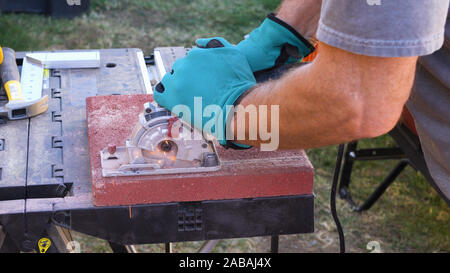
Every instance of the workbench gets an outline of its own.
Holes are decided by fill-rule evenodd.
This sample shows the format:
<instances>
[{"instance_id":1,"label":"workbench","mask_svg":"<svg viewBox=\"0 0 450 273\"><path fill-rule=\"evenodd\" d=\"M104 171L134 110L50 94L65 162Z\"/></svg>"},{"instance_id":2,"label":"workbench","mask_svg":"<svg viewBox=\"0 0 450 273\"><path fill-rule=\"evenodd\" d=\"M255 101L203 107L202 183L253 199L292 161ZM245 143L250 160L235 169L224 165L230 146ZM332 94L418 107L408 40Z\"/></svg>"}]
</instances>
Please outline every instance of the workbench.
<instances>
[{"instance_id":1,"label":"workbench","mask_svg":"<svg viewBox=\"0 0 450 273\"><path fill-rule=\"evenodd\" d=\"M312 191L313 168L304 151L297 151L283 162L268 162L273 165L298 164L305 174L299 178L307 190L301 194L263 197L197 201L107 206L94 206L90 172L88 138L86 126L86 98L92 96L145 94L154 83L151 72L155 70L153 56L145 57L140 49L100 49L100 69L55 69L50 71L49 85L42 92L50 96L49 109L46 113L29 119L14 121L0 120L0 252L37 251L37 241L44 236L53 242L48 252L67 252L66 244L71 240L71 230L107 240L115 252L130 251L129 245L160 243L187 241L211 240L260 236L272 236L272 250L277 251L277 235L307 233L314 231L314 196ZM26 53L18 52L16 61L20 65ZM6 97L0 97L0 103L6 103Z\"/></svg>"}]
</instances>

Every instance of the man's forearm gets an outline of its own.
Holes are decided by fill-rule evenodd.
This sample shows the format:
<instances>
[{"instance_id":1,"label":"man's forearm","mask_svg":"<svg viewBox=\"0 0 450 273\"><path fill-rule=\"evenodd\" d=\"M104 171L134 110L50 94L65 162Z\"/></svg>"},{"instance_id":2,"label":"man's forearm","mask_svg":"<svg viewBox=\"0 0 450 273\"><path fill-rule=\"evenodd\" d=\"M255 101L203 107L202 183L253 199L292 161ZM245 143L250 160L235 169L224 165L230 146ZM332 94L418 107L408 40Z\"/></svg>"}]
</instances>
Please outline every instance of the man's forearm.
<instances>
[{"instance_id":1,"label":"man's forearm","mask_svg":"<svg viewBox=\"0 0 450 273\"><path fill-rule=\"evenodd\" d=\"M239 102L245 108L251 105L268 105L268 114L263 118L268 124L269 132L278 130L278 137L272 134L272 138L277 137L278 148L283 149L297 148L302 149L325 146L331 144L347 142L357 137L358 120L360 116L356 106L361 105L356 94L352 95L345 92L339 92L338 82L336 87L328 86L324 88L323 84L328 85L323 79L328 76L315 72L314 64L309 64L302 67L292 70L279 80L267 82L256 87ZM249 114L242 120L243 115L235 114L235 121L236 126L235 139L243 139L237 134L243 127L237 127L245 122L246 141L238 141L239 143L259 147L261 143L274 142L274 138L263 142L259 134L260 123L250 122ZM273 115L271 105L278 105L278 119L274 122L269 118ZM251 140L250 132L258 134L258 140ZM258 111L258 121L263 114Z\"/></svg>"},{"instance_id":2,"label":"man's forearm","mask_svg":"<svg viewBox=\"0 0 450 273\"><path fill-rule=\"evenodd\" d=\"M245 107L252 105L268 105L270 118L270 105L279 105L279 120L272 123L268 117L269 131L279 127L279 148L300 148L304 149L342 143L355 139L377 136L387 132L396 124L404 104L408 98L414 77L416 57L406 58L380 58L357 55L322 44L321 49L315 62L289 72L279 80L268 82L258 86L241 99L240 104ZM250 131L259 131L258 124L252 123L246 120L247 140ZM238 141L240 143L259 147L264 141L260 138L256 141ZM239 123L235 114L235 123ZM235 139L237 139L237 130L235 130Z\"/></svg>"},{"instance_id":3,"label":"man's forearm","mask_svg":"<svg viewBox=\"0 0 450 273\"><path fill-rule=\"evenodd\" d=\"M278 17L293 27L306 38L309 39L313 38L316 32L320 16L321 5L322 1L320 0L285 0L278 9L277 13L277 17Z\"/></svg>"}]
</instances>

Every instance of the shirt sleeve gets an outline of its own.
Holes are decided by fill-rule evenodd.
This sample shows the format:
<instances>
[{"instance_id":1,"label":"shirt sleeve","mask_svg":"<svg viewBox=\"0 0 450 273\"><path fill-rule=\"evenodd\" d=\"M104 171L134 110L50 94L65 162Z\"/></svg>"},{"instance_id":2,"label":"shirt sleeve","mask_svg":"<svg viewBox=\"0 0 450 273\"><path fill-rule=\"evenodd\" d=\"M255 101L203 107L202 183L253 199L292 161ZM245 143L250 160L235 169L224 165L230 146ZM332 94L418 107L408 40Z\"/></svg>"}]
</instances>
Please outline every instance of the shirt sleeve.
<instances>
[{"instance_id":1,"label":"shirt sleeve","mask_svg":"<svg viewBox=\"0 0 450 273\"><path fill-rule=\"evenodd\" d=\"M449 7L449 0L323 0L322 5L321 17L317 33L317 38L328 45L358 54L371 56L390 57L423 56L431 54L442 47L444 40L445 24Z\"/></svg>"}]
</instances>

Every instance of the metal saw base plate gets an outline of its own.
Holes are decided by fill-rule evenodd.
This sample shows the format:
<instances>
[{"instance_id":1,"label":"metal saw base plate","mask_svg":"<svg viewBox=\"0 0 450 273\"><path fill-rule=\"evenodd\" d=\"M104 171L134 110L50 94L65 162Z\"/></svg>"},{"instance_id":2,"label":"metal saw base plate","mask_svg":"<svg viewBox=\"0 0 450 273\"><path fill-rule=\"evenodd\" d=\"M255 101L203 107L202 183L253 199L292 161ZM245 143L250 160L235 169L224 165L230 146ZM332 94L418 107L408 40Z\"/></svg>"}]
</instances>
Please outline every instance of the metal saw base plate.
<instances>
[{"instance_id":1,"label":"metal saw base plate","mask_svg":"<svg viewBox=\"0 0 450 273\"><path fill-rule=\"evenodd\" d=\"M106 148L100 154L102 161L102 173L104 177L123 176L153 175L170 174L188 173L207 172L216 171L220 169L220 165L205 167L201 166L189 167L180 167L158 168L145 168L148 167L144 164L129 164L128 160L126 160L127 156L127 151L126 147L118 147L115 153L118 156L113 160L102 160L110 155L109 154ZM212 150L216 153L213 142L209 143ZM123 171L119 170L123 169Z\"/></svg>"}]
</instances>

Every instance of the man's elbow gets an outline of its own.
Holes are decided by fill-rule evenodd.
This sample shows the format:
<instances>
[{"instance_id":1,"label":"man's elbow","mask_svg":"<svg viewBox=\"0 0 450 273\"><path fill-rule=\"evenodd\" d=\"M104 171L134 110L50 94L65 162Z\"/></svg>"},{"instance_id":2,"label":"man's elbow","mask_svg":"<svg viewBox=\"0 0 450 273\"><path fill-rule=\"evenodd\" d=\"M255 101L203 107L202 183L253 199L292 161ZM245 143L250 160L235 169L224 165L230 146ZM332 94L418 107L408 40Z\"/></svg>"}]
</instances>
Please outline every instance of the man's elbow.
<instances>
[{"instance_id":1,"label":"man's elbow","mask_svg":"<svg viewBox=\"0 0 450 273\"><path fill-rule=\"evenodd\" d=\"M338 85L339 90L342 95L341 101L345 103L347 114L342 120L347 120L350 127L344 128L347 132L347 138L356 139L377 137L390 131L395 126L399 119L404 106L410 94L414 79L417 57L387 58L363 56L345 51L320 43L321 50L315 62L317 71L328 77L320 80L326 84L325 87ZM332 79L335 83L330 83L327 79Z\"/></svg>"},{"instance_id":2,"label":"man's elbow","mask_svg":"<svg viewBox=\"0 0 450 273\"><path fill-rule=\"evenodd\" d=\"M354 129L355 139L370 138L374 138L387 133L395 127L399 120L406 102L410 94L414 76L414 70L412 69L402 83L398 80L387 79L386 81L376 81L373 84L373 81L358 88L360 92L354 107L355 116L356 116Z\"/></svg>"},{"instance_id":3,"label":"man's elbow","mask_svg":"<svg viewBox=\"0 0 450 273\"><path fill-rule=\"evenodd\" d=\"M396 105L391 105L388 107L385 106L374 109L361 109L358 114L357 121L353 123L355 124L354 131L354 139L373 138L378 137L387 133L393 129L398 122L401 115L404 104L398 104Z\"/></svg>"}]
</instances>

